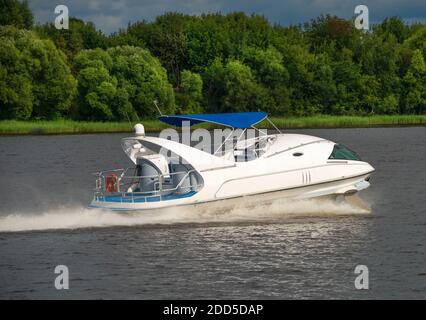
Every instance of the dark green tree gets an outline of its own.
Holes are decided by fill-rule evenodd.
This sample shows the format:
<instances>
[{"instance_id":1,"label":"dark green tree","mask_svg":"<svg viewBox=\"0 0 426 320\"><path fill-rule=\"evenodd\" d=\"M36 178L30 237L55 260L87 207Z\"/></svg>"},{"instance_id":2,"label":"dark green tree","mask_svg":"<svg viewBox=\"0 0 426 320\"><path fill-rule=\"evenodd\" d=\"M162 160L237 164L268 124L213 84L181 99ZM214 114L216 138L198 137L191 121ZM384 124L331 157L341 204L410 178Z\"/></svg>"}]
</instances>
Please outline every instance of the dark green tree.
<instances>
[{"instance_id":1,"label":"dark green tree","mask_svg":"<svg viewBox=\"0 0 426 320\"><path fill-rule=\"evenodd\" d=\"M215 59L223 61L230 56L231 50L231 40L224 27L225 16L218 14L209 14L207 15L202 15L201 18L192 19L189 23L187 29L187 63L188 67L197 72L203 72L205 68L212 64Z\"/></svg>"},{"instance_id":2,"label":"dark green tree","mask_svg":"<svg viewBox=\"0 0 426 320\"><path fill-rule=\"evenodd\" d=\"M15 27L0 27L0 65L1 117L6 118L12 118L27 119L31 117L52 119L67 116L76 92L76 82L70 71L63 53L57 49L51 41L39 39L33 32L14 28Z\"/></svg>"},{"instance_id":3,"label":"dark green tree","mask_svg":"<svg viewBox=\"0 0 426 320\"><path fill-rule=\"evenodd\" d=\"M56 46L60 49L71 59L80 51L86 49L90 49L101 48L106 49L108 45L108 40L106 36L102 34L102 32L96 29L95 25L91 22L84 22L83 20L71 17L69 20L69 29L56 29L54 23L48 23L35 27L35 29L41 38L48 38L53 40Z\"/></svg>"},{"instance_id":4,"label":"dark green tree","mask_svg":"<svg viewBox=\"0 0 426 320\"><path fill-rule=\"evenodd\" d=\"M101 49L95 49L91 50L83 50L74 58L74 68L77 74L78 84L78 108L76 111L76 116L81 119L104 120L125 119L125 117L120 117L113 108L117 98L117 79L109 74L112 68L112 59L107 52ZM124 101L124 105L128 105L128 101Z\"/></svg>"},{"instance_id":5,"label":"dark green tree","mask_svg":"<svg viewBox=\"0 0 426 320\"><path fill-rule=\"evenodd\" d=\"M200 75L187 70L183 70L181 77L181 84L176 93L176 97L177 111L184 114L187 113L202 113L202 92L203 84L202 79Z\"/></svg>"},{"instance_id":6,"label":"dark green tree","mask_svg":"<svg viewBox=\"0 0 426 320\"><path fill-rule=\"evenodd\" d=\"M381 24L374 26L374 30L375 34L382 37L386 41L392 41L394 38L398 43L402 43L407 37L409 33L409 27L398 17L395 16L390 18L385 18Z\"/></svg>"},{"instance_id":7,"label":"dark green tree","mask_svg":"<svg viewBox=\"0 0 426 320\"><path fill-rule=\"evenodd\" d=\"M256 81L262 87L261 92L270 92L266 95L270 98L264 101L266 104L261 107L262 110L275 114L288 114L290 110L289 74L283 63L283 58L280 52L271 46L267 50L263 49L251 47L246 49L243 54L245 63L250 67L255 77Z\"/></svg>"},{"instance_id":8,"label":"dark green tree","mask_svg":"<svg viewBox=\"0 0 426 320\"><path fill-rule=\"evenodd\" d=\"M426 25L422 24L417 24L413 26L412 27L412 31L409 37L406 39L405 44L412 50L419 49L421 50L424 57L426 56Z\"/></svg>"},{"instance_id":9,"label":"dark green tree","mask_svg":"<svg viewBox=\"0 0 426 320\"><path fill-rule=\"evenodd\" d=\"M329 114L332 113L333 108L337 101L337 88L333 73L332 67L327 55L322 54L318 56L314 62L313 67L313 103L316 108L317 112Z\"/></svg>"},{"instance_id":10,"label":"dark green tree","mask_svg":"<svg viewBox=\"0 0 426 320\"><path fill-rule=\"evenodd\" d=\"M30 29L33 24L33 15L28 5L28 1L24 0L25 1L11 0L0 0L0 25L12 25L18 28L26 29Z\"/></svg>"},{"instance_id":11,"label":"dark green tree","mask_svg":"<svg viewBox=\"0 0 426 320\"><path fill-rule=\"evenodd\" d=\"M240 112L262 109L271 104L271 100L266 89L257 83L251 69L240 61L232 60L223 65L217 59L206 71L205 76L206 88L209 92L209 96L208 105L211 110L215 112Z\"/></svg>"},{"instance_id":12,"label":"dark green tree","mask_svg":"<svg viewBox=\"0 0 426 320\"><path fill-rule=\"evenodd\" d=\"M409 69L403 80L405 86L404 99L404 111L407 113L426 113L426 66L422 52L418 49L416 49L413 54L411 64Z\"/></svg>"},{"instance_id":13,"label":"dark green tree","mask_svg":"<svg viewBox=\"0 0 426 320\"><path fill-rule=\"evenodd\" d=\"M168 82L166 70L162 67L158 59L145 49L131 46L124 46L111 48L107 50L113 61L111 73L118 80L118 87L123 89L127 92L129 101L138 115L148 118L157 116L158 113L153 101L157 101L162 112L169 115L175 111L174 94L171 84Z\"/></svg>"},{"instance_id":14,"label":"dark green tree","mask_svg":"<svg viewBox=\"0 0 426 320\"><path fill-rule=\"evenodd\" d=\"M158 58L167 71L171 82L176 88L180 83L180 75L182 70L184 69L187 57L187 46L186 27L188 18L184 14L170 12L156 18L155 23L149 28L144 36L144 41L148 49Z\"/></svg>"},{"instance_id":15,"label":"dark green tree","mask_svg":"<svg viewBox=\"0 0 426 320\"><path fill-rule=\"evenodd\" d=\"M354 28L352 22L335 16L327 15L322 15L316 19L311 20L311 22L305 24L306 36L308 37L311 50L315 52L319 52L328 51L328 53L332 53L329 49L334 48L338 49L345 48L352 48L354 42L359 34L358 30Z\"/></svg>"}]
</instances>

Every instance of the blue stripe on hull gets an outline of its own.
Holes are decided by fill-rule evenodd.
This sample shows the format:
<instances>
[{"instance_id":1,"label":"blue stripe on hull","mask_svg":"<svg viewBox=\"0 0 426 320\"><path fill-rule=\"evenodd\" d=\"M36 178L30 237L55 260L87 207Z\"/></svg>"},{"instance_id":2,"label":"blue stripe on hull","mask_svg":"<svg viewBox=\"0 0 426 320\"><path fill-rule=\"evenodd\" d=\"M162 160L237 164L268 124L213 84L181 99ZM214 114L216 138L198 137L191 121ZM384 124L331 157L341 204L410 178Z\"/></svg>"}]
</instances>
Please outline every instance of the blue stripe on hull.
<instances>
[{"instance_id":1,"label":"blue stripe on hull","mask_svg":"<svg viewBox=\"0 0 426 320\"><path fill-rule=\"evenodd\" d=\"M197 193L196 191L191 191L184 194L177 195L175 194L165 195L160 197L160 196L137 197L133 197L126 194L123 198L121 195L102 196L98 196L94 199L98 202L107 202L130 203L135 203L154 202L174 200L178 199L191 197Z\"/></svg>"}]
</instances>

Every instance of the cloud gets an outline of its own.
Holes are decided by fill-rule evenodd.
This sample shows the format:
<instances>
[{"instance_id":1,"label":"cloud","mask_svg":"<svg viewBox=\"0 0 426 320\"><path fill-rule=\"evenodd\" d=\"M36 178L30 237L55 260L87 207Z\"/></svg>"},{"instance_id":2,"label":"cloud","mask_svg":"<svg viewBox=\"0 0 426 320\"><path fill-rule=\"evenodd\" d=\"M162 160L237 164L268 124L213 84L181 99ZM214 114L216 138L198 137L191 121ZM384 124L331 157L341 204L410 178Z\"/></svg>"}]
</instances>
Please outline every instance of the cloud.
<instances>
[{"instance_id":1,"label":"cloud","mask_svg":"<svg viewBox=\"0 0 426 320\"><path fill-rule=\"evenodd\" d=\"M30 0L29 4L35 14L36 21L42 23L49 21L54 21L54 9L57 4L64 4L68 6L70 15L89 21L93 21L97 27L107 34L116 31L121 27L125 27L129 21L143 20L152 21L157 16L169 11L175 11L187 14L198 14L210 12L217 12L228 13L234 11L243 11L249 14L256 13L264 16L274 23L285 25L304 23L323 14L327 13L345 18L351 18L354 14L354 7L359 4L364 4L369 7L370 17L370 22L375 23L382 21L386 17L399 16L409 22L426 21L426 0L420 0L330 0L223 0L85 0L64 0L60 2L49 0Z\"/></svg>"}]
</instances>

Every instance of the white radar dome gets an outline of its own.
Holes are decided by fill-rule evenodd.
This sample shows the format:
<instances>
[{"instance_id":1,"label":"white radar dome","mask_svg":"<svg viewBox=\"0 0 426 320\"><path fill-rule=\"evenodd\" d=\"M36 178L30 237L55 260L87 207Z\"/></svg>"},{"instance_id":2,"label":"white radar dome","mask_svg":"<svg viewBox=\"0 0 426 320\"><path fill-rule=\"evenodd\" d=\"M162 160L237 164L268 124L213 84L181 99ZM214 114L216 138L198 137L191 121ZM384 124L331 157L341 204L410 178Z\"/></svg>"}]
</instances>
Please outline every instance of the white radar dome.
<instances>
[{"instance_id":1,"label":"white radar dome","mask_svg":"<svg viewBox=\"0 0 426 320\"><path fill-rule=\"evenodd\" d=\"M144 136L145 134L145 129L143 125L139 123L134 126L135 134L138 136Z\"/></svg>"}]
</instances>

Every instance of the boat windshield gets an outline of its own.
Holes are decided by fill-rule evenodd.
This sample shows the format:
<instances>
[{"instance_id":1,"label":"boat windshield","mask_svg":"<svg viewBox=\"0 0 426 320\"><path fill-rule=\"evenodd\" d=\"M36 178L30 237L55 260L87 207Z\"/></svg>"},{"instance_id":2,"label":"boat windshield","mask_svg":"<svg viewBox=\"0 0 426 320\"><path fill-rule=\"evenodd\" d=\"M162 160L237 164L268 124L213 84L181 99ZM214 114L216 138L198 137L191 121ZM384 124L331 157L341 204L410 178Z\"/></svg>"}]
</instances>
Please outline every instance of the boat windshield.
<instances>
[{"instance_id":1,"label":"boat windshield","mask_svg":"<svg viewBox=\"0 0 426 320\"><path fill-rule=\"evenodd\" d=\"M329 158L329 159L333 159L352 160L360 161L361 159L355 152L340 144L335 144L332 152Z\"/></svg>"}]
</instances>

